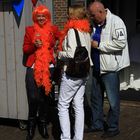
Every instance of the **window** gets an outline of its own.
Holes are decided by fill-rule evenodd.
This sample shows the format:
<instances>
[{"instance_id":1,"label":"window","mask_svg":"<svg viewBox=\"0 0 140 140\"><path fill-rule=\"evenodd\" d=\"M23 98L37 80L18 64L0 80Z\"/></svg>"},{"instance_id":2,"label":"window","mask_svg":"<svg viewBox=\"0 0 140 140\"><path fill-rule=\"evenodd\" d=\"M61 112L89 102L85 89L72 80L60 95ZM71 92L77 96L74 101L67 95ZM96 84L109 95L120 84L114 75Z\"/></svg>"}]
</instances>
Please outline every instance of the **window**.
<instances>
[{"instance_id":1,"label":"window","mask_svg":"<svg viewBox=\"0 0 140 140\"><path fill-rule=\"evenodd\" d=\"M69 6L77 4L78 5L85 5L86 3L86 1L84 0L68 0Z\"/></svg>"}]
</instances>

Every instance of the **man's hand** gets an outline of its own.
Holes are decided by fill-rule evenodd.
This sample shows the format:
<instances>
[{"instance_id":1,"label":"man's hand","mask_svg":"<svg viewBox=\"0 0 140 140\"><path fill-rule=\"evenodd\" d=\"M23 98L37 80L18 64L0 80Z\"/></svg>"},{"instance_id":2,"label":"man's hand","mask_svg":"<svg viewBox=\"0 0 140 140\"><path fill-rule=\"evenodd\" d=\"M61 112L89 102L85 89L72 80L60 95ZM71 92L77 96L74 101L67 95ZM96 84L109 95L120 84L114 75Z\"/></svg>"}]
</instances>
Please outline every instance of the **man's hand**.
<instances>
[{"instance_id":1,"label":"man's hand","mask_svg":"<svg viewBox=\"0 0 140 140\"><path fill-rule=\"evenodd\" d=\"M98 41L92 40L91 43L92 48L98 48Z\"/></svg>"},{"instance_id":2,"label":"man's hand","mask_svg":"<svg viewBox=\"0 0 140 140\"><path fill-rule=\"evenodd\" d=\"M59 50L56 50L54 54L54 57L57 58L58 58L59 54Z\"/></svg>"}]
</instances>

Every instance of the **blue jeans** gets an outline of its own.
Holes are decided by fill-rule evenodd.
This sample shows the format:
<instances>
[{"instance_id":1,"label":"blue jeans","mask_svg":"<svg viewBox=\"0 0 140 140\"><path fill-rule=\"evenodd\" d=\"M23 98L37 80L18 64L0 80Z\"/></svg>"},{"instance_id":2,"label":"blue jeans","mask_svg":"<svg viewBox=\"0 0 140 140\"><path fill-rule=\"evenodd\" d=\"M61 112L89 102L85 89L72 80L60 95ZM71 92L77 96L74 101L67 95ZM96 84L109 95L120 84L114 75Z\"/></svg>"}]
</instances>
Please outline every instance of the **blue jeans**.
<instances>
[{"instance_id":1,"label":"blue jeans","mask_svg":"<svg viewBox=\"0 0 140 140\"><path fill-rule=\"evenodd\" d=\"M104 95L104 91L106 91L106 94L109 102L110 108L108 112L107 118L106 119L108 126L108 131L114 131L119 129L119 124L120 106L120 100L119 91L120 87L119 76L117 72L109 72L105 74L99 75L98 73L94 72L93 71L92 87L91 100L92 118L92 128L95 129L104 129L104 120L103 105Z\"/></svg>"}]
</instances>

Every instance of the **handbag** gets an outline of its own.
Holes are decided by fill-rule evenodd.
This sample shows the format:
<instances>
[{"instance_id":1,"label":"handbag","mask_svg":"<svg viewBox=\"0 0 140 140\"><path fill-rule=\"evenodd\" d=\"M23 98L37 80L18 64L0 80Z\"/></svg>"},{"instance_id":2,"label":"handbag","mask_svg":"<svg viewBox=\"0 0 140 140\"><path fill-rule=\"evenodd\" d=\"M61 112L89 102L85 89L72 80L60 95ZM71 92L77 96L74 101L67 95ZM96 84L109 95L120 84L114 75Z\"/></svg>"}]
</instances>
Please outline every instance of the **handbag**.
<instances>
[{"instance_id":1,"label":"handbag","mask_svg":"<svg viewBox=\"0 0 140 140\"><path fill-rule=\"evenodd\" d=\"M77 30L75 29L74 28L77 44L77 46L75 51L74 58L70 58L68 61L68 63L66 71L66 75L71 76L69 77L79 78L83 78L88 76L90 68L90 62L88 52L85 46L82 46L80 40L79 34Z\"/></svg>"},{"instance_id":2,"label":"handbag","mask_svg":"<svg viewBox=\"0 0 140 140\"><path fill-rule=\"evenodd\" d=\"M58 59L57 58L56 63L54 69L54 70L53 74L52 79L55 83L55 84L60 85L62 73L63 68L64 64L64 62Z\"/></svg>"}]
</instances>

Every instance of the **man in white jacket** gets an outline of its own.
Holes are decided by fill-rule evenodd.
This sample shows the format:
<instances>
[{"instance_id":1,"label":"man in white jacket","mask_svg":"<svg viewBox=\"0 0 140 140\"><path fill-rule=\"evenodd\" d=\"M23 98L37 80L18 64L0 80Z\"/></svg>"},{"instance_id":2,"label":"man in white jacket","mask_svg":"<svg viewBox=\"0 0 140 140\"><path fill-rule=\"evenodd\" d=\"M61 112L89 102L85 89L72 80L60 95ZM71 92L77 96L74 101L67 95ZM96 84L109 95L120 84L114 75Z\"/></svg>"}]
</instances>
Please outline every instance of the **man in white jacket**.
<instances>
[{"instance_id":1,"label":"man in white jacket","mask_svg":"<svg viewBox=\"0 0 140 140\"><path fill-rule=\"evenodd\" d=\"M120 104L120 100L119 93L120 85L118 71L130 65L129 59L126 28L124 22L117 16L113 14L107 9L105 9L103 4L100 2L96 1L92 3L91 4L89 8L91 17L94 23L93 31L92 36L92 50L91 55L93 63L93 74L91 99L92 119L92 124L91 128L86 131L89 132L96 132L105 130L104 132L102 136L100 136L104 138L108 137L112 137L119 134L119 124ZM107 126L106 131L104 127L104 120L103 105L104 91L106 91L110 107L106 120Z\"/></svg>"}]
</instances>

